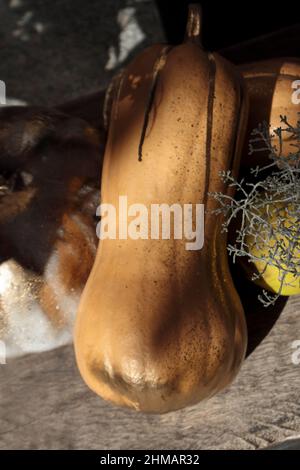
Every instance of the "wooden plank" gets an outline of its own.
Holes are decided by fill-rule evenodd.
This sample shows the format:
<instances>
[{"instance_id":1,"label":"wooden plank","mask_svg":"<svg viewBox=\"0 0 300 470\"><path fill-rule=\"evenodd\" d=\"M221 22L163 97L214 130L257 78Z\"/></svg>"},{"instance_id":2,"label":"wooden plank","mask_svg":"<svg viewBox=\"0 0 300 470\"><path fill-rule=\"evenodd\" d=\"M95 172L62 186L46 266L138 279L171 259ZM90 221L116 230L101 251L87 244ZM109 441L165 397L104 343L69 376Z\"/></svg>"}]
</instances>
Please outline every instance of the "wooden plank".
<instances>
[{"instance_id":1,"label":"wooden plank","mask_svg":"<svg viewBox=\"0 0 300 470\"><path fill-rule=\"evenodd\" d=\"M76 368L72 347L66 347L47 353L20 358L0 367L0 448L14 449L18 448L117 449L174 449L178 448L212 449L224 449L233 448L250 449L261 448L290 436L300 434L300 366L292 363L292 342L300 338L300 297L289 300L275 326L269 334L248 358L234 384L224 392L208 401L187 409L161 416L141 415L129 410L116 408L105 402L89 391L82 381Z\"/></svg>"}]
</instances>

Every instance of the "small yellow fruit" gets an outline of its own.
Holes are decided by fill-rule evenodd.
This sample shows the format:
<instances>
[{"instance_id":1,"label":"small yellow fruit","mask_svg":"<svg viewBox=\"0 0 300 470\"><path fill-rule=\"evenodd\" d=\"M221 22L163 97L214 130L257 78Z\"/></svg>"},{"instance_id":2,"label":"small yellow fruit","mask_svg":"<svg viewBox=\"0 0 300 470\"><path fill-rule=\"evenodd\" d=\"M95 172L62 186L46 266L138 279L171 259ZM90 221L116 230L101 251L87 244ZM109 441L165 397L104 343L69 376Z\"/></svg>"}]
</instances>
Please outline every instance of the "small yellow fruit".
<instances>
[{"instance_id":1,"label":"small yellow fruit","mask_svg":"<svg viewBox=\"0 0 300 470\"><path fill-rule=\"evenodd\" d=\"M245 257L241 258L243 267L250 279L251 279L254 273L261 274L256 278L252 279L255 283L273 293L287 296L300 294L300 257L299 220L295 215L295 208L277 204L272 204L265 207L259 214L268 224L264 229L259 222L257 229L260 232L255 236L251 234L246 235L245 241L249 255L251 256L252 262L245 262ZM272 229L274 231L272 235L268 235Z\"/></svg>"}]
</instances>

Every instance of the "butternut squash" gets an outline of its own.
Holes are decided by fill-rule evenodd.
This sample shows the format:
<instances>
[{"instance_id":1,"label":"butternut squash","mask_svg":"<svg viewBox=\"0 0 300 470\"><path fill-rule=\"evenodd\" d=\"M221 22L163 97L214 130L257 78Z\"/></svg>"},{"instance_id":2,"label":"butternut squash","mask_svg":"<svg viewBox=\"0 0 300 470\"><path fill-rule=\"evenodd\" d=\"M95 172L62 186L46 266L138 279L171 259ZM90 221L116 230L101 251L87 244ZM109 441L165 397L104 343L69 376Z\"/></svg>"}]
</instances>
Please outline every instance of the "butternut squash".
<instances>
[{"instance_id":1,"label":"butternut squash","mask_svg":"<svg viewBox=\"0 0 300 470\"><path fill-rule=\"evenodd\" d=\"M225 236L221 232L221 220L208 212L205 219L204 248L194 251L186 250L184 239L109 239L101 240L93 268L81 298L75 326L75 351L79 369L88 386L104 399L145 412L164 413L194 404L213 395L227 385L235 376L244 358L246 345L246 331L243 309L229 272ZM222 170L236 169L246 110L240 78L231 65L216 54L206 53L198 42L200 20L197 8L190 7L186 43L176 47L157 45L150 47L137 56L124 72L113 102L102 176L102 202L114 205L118 209L119 195L127 195L128 204L143 203L148 209L153 203L170 204L203 203L208 211L216 207L215 201L207 196L209 191L226 191L218 173Z\"/></svg>"},{"instance_id":2,"label":"butternut squash","mask_svg":"<svg viewBox=\"0 0 300 470\"><path fill-rule=\"evenodd\" d=\"M286 116L290 124L295 127L299 119L300 105L300 60L295 58L279 58L247 64L244 64L239 67L240 71L243 75L249 96L249 115L245 143L241 165L245 168L268 165L268 152L262 152L249 155L249 141L252 131L264 122L270 124L270 134L279 127L287 127L281 121L280 116ZM288 133L282 133L282 155L287 157L290 152L295 153L295 139ZM274 144L279 144L278 138L274 137Z\"/></svg>"}]
</instances>

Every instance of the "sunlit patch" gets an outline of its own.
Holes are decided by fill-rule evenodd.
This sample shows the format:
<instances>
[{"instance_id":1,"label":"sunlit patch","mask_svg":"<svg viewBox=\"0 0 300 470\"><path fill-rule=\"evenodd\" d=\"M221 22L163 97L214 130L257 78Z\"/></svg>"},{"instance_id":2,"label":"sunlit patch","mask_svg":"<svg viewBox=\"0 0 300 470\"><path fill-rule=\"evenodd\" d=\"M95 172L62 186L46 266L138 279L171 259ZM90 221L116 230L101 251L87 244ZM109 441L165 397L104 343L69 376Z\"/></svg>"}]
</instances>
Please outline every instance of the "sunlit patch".
<instances>
[{"instance_id":1,"label":"sunlit patch","mask_svg":"<svg viewBox=\"0 0 300 470\"><path fill-rule=\"evenodd\" d=\"M123 62L124 62L137 45L139 45L146 37L140 26L137 21L135 16L136 10L134 7L127 7L119 10L117 17L117 22L120 27L121 31L119 35L119 47L117 48L114 46L110 46L108 50L108 60L105 66L105 70L113 70Z\"/></svg>"},{"instance_id":2,"label":"sunlit patch","mask_svg":"<svg viewBox=\"0 0 300 470\"><path fill-rule=\"evenodd\" d=\"M16 26L12 31L12 36L24 42L28 42L33 34L42 34L46 31L46 26L40 21L35 20L33 11L27 11L18 19ZM21 3L17 3L21 0L13 0L15 1L10 3L10 7L15 9L22 5Z\"/></svg>"},{"instance_id":3,"label":"sunlit patch","mask_svg":"<svg viewBox=\"0 0 300 470\"><path fill-rule=\"evenodd\" d=\"M19 8L23 6L23 0L10 0L9 5L9 6L11 9L15 9Z\"/></svg>"},{"instance_id":4,"label":"sunlit patch","mask_svg":"<svg viewBox=\"0 0 300 470\"><path fill-rule=\"evenodd\" d=\"M0 341L4 341L6 346L6 354L7 358L20 356L29 353L47 351L72 342L72 331L74 319L73 313L79 300L76 296L72 295L68 298L63 299L59 306L61 310L69 309L72 313L68 318L63 328L57 328L47 316L42 307L40 301L40 291L43 281L39 276L25 270L15 260L9 260L4 262L0 266L0 304L1 308L0 317ZM60 287L58 283L53 288Z\"/></svg>"},{"instance_id":5,"label":"sunlit patch","mask_svg":"<svg viewBox=\"0 0 300 470\"><path fill-rule=\"evenodd\" d=\"M8 263L2 263L2 265L0 265L0 295L4 295L6 292L10 287L13 282L13 278L14 276Z\"/></svg>"},{"instance_id":6,"label":"sunlit patch","mask_svg":"<svg viewBox=\"0 0 300 470\"><path fill-rule=\"evenodd\" d=\"M29 104L27 103L23 100L18 99L13 97L7 97L6 100L6 106L25 106Z\"/></svg>"}]
</instances>

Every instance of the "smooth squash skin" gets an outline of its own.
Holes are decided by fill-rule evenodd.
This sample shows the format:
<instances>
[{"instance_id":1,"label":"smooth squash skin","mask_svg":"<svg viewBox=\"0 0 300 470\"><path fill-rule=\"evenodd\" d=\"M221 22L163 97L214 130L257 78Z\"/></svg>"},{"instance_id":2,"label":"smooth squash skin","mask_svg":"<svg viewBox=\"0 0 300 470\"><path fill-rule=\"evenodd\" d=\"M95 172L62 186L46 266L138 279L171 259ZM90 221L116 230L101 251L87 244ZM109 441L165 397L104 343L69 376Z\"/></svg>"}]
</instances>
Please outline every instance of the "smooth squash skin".
<instances>
[{"instance_id":1,"label":"smooth squash skin","mask_svg":"<svg viewBox=\"0 0 300 470\"><path fill-rule=\"evenodd\" d=\"M300 80L300 60L296 58L279 58L242 65L238 68L243 75L249 98L249 112L246 136L241 163L242 167L246 168L266 165L271 162L268 158L268 152L261 152L248 155L249 143L252 131L264 122L270 124L270 134L279 127L286 128L285 124L281 122L281 116L286 116L290 125L296 127L299 119L300 105L300 94L296 82ZM288 133L282 133L282 155L287 156L295 151L294 145L297 141ZM279 149L279 142L276 136L273 141Z\"/></svg>"},{"instance_id":2,"label":"smooth squash skin","mask_svg":"<svg viewBox=\"0 0 300 470\"><path fill-rule=\"evenodd\" d=\"M75 350L78 365L83 378L91 389L107 400L145 412L164 413L194 404L213 395L233 380L244 358L246 346L246 330L243 309L229 272L226 250L226 238L221 234L220 219L208 212L205 219L205 236L204 247L197 251L185 250L186 240L116 239L106 239L100 242L95 263L81 299L75 327ZM166 204L204 203L207 210L214 209L216 202L207 196L209 191L226 191L218 174L220 170L234 169L240 144L236 141L245 120L244 100L242 96L240 80L229 64L218 56L206 53L190 33L190 39L184 44L167 50L161 45L150 47L135 58L125 71L113 103L102 177L102 202L118 206L119 195L127 195L129 204L142 203L150 210L151 203ZM151 92L153 97L146 134L141 151L141 136ZM154 88L152 79L159 62L161 66Z\"/></svg>"}]
</instances>

